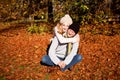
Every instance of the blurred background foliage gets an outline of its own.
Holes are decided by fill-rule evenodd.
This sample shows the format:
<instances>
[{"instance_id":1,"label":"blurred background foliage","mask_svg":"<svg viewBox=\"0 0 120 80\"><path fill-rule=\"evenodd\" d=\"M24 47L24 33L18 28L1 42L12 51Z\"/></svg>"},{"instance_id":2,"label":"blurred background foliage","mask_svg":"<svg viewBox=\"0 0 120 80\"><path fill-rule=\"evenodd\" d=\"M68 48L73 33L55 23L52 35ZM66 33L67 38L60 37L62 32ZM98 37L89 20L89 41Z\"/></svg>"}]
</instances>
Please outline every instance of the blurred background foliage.
<instances>
[{"instance_id":1,"label":"blurred background foliage","mask_svg":"<svg viewBox=\"0 0 120 80\"><path fill-rule=\"evenodd\" d=\"M18 26L18 22L20 25L21 23L26 25L27 23L27 31L31 33L40 33L52 31L52 29L51 28L56 25L57 22L59 22L60 18L64 16L65 14L69 14L72 18L74 22L77 22L81 24L82 25L80 31L80 33L83 33L90 32L94 34L100 34L111 35L120 34L120 4L120 0L0 0L0 31L6 29L13 27L14 24L14 27ZM47 25L45 26L43 25L47 23ZM51 29L46 29L49 28ZM52 27L49 27L50 26Z\"/></svg>"},{"instance_id":2,"label":"blurred background foliage","mask_svg":"<svg viewBox=\"0 0 120 80\"><path fill-rule=\"evenodd\" d=\"M120 0L0 0L0 22L12 21L21 20L25 20L23 21L30 20L42 20L48 22L55 22L59 21L60 18L66 14L70 14L70 15L73 19L75 21L79 22L83 25L87 24L91 24L106 23L108 21L115 21L119 22L120 17L119 12L120 12L120 8L119 3L120 5Z\"/></svg>"},{"instance_id":3,"label":"blurred background foliage","mask_svg":"<svg viewBox=\"0 0 120 80\"><path fill-rule=\"evenodd\" d=\"M119 13L120 14L118 11L120 11L120 5L119 7L120 0L54 0L54 21L56 21L60 19L60 17L61 17L65 14L67 13L71 15L74 21L81 22L82 25L88 24L92 24L105 23L108 21L119 21L120 17Z\"/></svg>"}]
</instances>

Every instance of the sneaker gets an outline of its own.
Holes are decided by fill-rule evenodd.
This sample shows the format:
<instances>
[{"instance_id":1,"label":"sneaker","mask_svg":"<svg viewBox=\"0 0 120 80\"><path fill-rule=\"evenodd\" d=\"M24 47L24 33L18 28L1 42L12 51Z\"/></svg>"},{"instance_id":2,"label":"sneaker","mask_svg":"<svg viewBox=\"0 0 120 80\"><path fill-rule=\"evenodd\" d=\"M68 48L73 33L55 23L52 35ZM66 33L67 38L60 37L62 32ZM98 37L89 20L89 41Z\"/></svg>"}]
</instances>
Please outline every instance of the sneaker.
<instances>
[{"instance_id":1,"label":"sneaker","mask_svg":"<svg viewBox=\"0 0 120 80\"><path fill-rule=\"evenodd\" d=\"M75 66L72 66L67 69L70 71L72 71L74 67Z\"/></svg>"},{"instance_id":2,"label":"sneaker","mask_svg":"<svg viewBox=\"0 0 120 80\"><path fill-rule=\"evenodd\" d=\"M73 71L72 70L71 66L70 68L68 68L69 71Z\"/></svg>"}]
</instances>

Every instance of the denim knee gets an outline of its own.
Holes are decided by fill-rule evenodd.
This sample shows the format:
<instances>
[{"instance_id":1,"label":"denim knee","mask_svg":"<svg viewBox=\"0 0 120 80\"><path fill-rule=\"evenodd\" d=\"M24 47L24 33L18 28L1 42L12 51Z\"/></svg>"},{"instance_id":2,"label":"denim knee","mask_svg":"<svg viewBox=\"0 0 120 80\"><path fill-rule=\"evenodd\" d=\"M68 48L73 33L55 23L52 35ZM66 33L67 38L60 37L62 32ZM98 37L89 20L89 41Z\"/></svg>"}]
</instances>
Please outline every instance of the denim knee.
<instances>
[{"instance_id":1,"label":"denim knee","mask_svg":"<svg viewBox=\"0 0 120 80\"><path fill-rule=\"evenodd\" d=\"M47 61L46 56L43 56L43 57L41 61L42 63L46 63Z\"/></svg>"},{"instance_id":2,"label":"denim knee","mask_svg":"<svg viewBox=\"0 0 120 80\"><path fill-rule=\"evenodd\" d=\"M82 60L82 56L78 54L77 56L77 60L80 61Z\"/></svg>"}]
</instances>

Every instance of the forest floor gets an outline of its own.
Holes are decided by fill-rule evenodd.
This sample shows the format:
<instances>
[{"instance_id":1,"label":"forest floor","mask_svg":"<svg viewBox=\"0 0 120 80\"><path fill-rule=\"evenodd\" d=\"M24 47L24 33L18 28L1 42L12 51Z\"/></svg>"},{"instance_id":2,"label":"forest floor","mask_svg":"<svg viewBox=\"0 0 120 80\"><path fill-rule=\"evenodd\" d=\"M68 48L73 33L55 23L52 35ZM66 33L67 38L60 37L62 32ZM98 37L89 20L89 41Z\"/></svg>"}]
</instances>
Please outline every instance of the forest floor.
<instances>
[{"instance_id":1,"label":"forest floor","mask_svg":"<svg viewBox=\"0 0 120 80\"><path fill-rule=\"evenodd\" d=\"M26 27L19 27L21 28L17 28L1 31L0 34L0 80L120 80L120 35L109 36L97 34L96 35L92 34L89 32L82 34L80 34L80 38L79 55L80 53L83 57L82 61L75 65L72 71L67 70L63 72L61 72L58 68L54 67L48 67L41 64L40 63L41 60L44 55L46 55L46 52L47 46L50 42L50 38L52 38L53 34L49 33L35 34L31 34L26 31Z\"/></svg>"}]
</instances>

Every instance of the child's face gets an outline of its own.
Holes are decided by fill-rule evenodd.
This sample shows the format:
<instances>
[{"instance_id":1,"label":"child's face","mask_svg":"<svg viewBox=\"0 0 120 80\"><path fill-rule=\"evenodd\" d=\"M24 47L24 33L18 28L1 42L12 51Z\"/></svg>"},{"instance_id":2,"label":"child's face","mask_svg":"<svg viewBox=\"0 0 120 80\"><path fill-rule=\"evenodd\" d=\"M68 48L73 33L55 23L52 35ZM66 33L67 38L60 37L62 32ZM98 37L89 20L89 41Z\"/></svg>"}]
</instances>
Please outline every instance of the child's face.
<instances>
[{"instance_id":1,"label":"child's face","mask_svg":"<svg viewBox=\"0 0 120 80\"><path fill-rule=\"evenodd\" d=\"M63 32L67 32L69 25L68 25L64 23L64 24L61 25L62 27Z\"/></svg>"},{"instance_id":2,"label":"child's face","mask_svg":"<svg viewBox=\"0 0 120 80\"><path fill-rule=\"evenodd\" d=\"M71 29L68 29L67 33L68 37L72 37L75 36L75 32Z\"/></svg>"}]
</instances>

